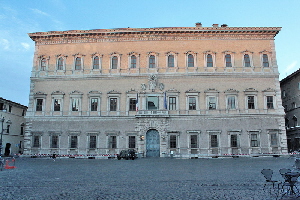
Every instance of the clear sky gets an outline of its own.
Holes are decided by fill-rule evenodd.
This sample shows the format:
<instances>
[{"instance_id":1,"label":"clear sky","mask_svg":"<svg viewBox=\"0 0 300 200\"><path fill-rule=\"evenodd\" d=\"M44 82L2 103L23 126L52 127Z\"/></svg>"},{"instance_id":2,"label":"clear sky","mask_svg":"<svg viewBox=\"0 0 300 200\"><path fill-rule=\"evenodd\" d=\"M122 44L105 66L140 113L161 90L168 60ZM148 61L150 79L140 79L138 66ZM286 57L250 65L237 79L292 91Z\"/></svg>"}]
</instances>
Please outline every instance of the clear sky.
<instances>
[{"instance_id":1,"label":"clear sky","mask_svg":"<svg viewBox=\"0 0 300 200\"><path fill-rule=\"evenodd\" d=\"M137 28L160 27L194 27L196 22L201 22L204 27L210 27L214 24L227 24L231 27L282 27L281 31L275 38L277 58L280 74L280 80L300 68L300 0L188 0L134 0L84 0L0 0L0 97L28 106L30 79L34 49L34 42L28 37L27 33L53 31L76 30L102 29L111 28L124 28L128 27Z\"/></svg>"}]
</instances>

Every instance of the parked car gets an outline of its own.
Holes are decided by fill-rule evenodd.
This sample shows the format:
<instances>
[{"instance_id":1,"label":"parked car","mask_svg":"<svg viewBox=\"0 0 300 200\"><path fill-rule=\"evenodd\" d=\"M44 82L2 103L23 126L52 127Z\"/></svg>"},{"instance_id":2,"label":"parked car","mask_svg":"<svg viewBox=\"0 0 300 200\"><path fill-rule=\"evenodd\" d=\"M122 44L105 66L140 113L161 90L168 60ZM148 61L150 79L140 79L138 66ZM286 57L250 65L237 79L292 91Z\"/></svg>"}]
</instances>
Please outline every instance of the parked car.
<instances>
[{"instance_id":1,"label":"parked car","mask_svg":"<svg viewBox=\"0 0 300 200\"><path fill-rule=\"evenodd\" d=\"M134 149L130 149L128 150L123 150L117 155L117 159L120 160L122 158L126 159L126 160L130 159L134 160L136 157L136 151Z\"/></svg>"}]
</instances>

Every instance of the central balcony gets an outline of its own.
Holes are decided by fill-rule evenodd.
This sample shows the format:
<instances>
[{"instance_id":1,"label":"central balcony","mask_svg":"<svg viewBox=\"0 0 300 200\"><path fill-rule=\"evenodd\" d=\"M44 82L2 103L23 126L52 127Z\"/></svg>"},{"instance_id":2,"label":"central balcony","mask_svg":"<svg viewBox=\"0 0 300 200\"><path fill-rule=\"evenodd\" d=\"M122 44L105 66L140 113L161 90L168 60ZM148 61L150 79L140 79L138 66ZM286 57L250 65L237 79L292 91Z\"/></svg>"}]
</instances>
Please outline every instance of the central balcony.
<instances>
[{"instance_id":1,"label":"central balcony","mask_svg":"<svg viewBox=\"0 0 300 200\"><path fill-rule=\"evenodd\" d=\"M136 115L136 117L169 117L169 113L168 110L139 110Z\"/></svg>"}]
</instances>

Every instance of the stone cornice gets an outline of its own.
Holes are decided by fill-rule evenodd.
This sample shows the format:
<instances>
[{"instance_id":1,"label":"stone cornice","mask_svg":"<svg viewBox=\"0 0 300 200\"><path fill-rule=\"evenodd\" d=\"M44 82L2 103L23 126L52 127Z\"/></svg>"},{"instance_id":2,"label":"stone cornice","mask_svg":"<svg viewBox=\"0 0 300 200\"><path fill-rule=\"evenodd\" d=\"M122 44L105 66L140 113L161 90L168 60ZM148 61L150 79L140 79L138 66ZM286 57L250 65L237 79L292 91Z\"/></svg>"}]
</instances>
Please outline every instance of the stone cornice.
<instances>
[{"instance_id":1,"label":"stone cornice","mask_svg":"<svg viewBox=\"0 0 300 200\"><path fill-rule=\"evenodd\" d=\"M49 44L72 43L104 42L113 42L136 41L158 41L187 40L223 39L274 39L281 29L280 27L219 27L215 28L209 27L172 27L170 28L134 28L112 29L79 30L61 31L39 32L27 34L32 40L39 44Z\"/></svg>"}]
</instances>

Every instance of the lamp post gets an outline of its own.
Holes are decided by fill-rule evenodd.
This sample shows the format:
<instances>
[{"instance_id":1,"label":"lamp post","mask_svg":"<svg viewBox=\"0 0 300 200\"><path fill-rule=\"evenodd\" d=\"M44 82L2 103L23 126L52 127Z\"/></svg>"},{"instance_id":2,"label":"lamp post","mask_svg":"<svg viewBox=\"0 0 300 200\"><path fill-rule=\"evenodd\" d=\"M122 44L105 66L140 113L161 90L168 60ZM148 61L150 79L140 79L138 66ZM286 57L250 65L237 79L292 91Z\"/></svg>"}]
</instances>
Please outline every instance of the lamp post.
<instances>
[{"instance_id":1,"label":"lamp post","mask_svg":"<svg viewBox=\"0 0 300 200\"><path fill-rule=\"evenodd\" d=\"M0 156L2 156L2 141L4 128L3 127L4 119L5 121L4 116L1 120L2 125L1 128L1 132L0 145Z\"/></svg>"}]
</instances>

